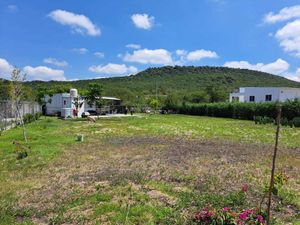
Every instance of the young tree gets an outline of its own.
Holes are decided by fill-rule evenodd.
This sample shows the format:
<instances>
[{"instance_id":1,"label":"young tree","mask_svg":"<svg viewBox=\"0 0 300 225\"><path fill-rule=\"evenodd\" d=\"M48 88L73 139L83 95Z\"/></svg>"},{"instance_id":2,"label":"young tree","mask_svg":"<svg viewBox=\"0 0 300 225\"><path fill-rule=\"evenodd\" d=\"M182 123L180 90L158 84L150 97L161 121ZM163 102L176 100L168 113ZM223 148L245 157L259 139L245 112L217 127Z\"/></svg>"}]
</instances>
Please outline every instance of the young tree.
<instances>
[{"instance_id":1,"label":"young tree","mask_svg":"<svg viewBox=\"0 0 300 225\"><path fill-rule=\"evenodd\" d=\"M84 97L88 104L91 106L94 104L95 104L97 108L101 108L102 106L102 102L101 98L103 90L103 88L101 84L95 83L89 83L88 89L85 94L85 97Z\"/></svg>"},{"instance_id":2,"label":"young tree","mask_svg":"<svg viewBox=\"0 0 300 225\"><path fill-rule=\"evenodd\" d=\"M26 74L22 72L21 71L21 70L15 67L12 72L11 75L11 91L10 93L11 101L15 111L15 117L16 121L20 121L21 127L22 125L23 137L24 141L27 142L26 130L25 127L22 115L21 116L20 110L21 100L23 99L24 93L23 88L23 84L22 84L26 79Z\"/></svg>"},{"instance_id":3,"label":"young tree","mask_svg":"<svg viewBox=\"0 0 300 225\"><path fill-rule=\"evenodd\" d=\"M156 112L160 105L160 104L159 100L155 99L152 99L149 104L151 108L155 109L155 113Z\"/></svg>"},{"instance_id":4,"label":"young tree","mask_svg":"<svg viewBox=\"0 0 300 225\"><path fill-rule=\"evenodd\" d=\"M206 91L210 98L210 102L221 102L226 101L227 97L226 91L222 88L223 87L212 85L210 85L206 87Z\"/></svg>"}]
</instances>

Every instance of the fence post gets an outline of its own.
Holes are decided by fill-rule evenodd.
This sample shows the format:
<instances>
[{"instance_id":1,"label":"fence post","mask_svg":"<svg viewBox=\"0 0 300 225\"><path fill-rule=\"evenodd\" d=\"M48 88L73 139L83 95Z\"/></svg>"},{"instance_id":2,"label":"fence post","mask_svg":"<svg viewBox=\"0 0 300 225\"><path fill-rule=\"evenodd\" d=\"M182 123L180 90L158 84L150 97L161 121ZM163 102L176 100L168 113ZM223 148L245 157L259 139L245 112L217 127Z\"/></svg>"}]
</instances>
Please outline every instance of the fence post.
<instances>
[{"instance_id":1,"label":"fence post","mask_svg":"<svg viewBox=\"0 0 300 225\"><path fill-rule=\"evenodd\" d=\"M276 122L277 127L276 128L275 145L273 154L272 165L270 183L268 196L267 215L267 219L266 217L267 225L270 225L270 212L271 208L272 192L274 184L274 178L276 163L277 152L278 148L279 134L280 130L281 114L282 109L281 105L278 105L277 111Z\"/></svg>"}]
</instances>

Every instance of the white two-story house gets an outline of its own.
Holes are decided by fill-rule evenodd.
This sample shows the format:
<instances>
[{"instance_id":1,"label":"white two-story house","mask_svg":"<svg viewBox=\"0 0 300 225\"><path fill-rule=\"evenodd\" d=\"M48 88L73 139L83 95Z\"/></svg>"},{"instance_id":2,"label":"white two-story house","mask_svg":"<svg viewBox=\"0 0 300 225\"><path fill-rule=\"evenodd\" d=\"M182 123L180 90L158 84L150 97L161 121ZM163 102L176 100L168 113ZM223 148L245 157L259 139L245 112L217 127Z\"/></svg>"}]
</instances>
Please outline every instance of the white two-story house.
<instances>
[{"instance_id":1,"label":"white two-story house","mask_svg":"<svg viewBox=\"0 0 300 225\"><path fill-rule=\"evenodd\" d=\"M232 102L257 102L255 103L264 102L273 102L278 101L283 102L287 100L292 100L298 98L300 99L300 88L277 87L276 87L240 87L239 90L234 92L230 94L230 98L229 101Z\"/></svg>"}]
</instances>

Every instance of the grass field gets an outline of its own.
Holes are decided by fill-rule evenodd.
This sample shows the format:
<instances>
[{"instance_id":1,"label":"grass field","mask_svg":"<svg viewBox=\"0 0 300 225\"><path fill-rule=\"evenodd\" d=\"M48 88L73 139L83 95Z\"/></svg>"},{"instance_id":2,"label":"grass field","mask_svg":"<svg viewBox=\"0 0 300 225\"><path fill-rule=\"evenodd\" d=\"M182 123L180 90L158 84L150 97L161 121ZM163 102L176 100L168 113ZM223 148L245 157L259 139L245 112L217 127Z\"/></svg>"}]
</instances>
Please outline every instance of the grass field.
<instances>
[{"instance_id":1,"label":"grass field","mask_svg":"<svg viewBox=\"0 0 300 225\"><path fill-rule=\"evenodd\" d=\"M133 117L99 119L95 124L82 120L73 120L65 121L54 118L44 118L27 125L30 150L27 158L17 161L12 140L22 140L21 129L17 128L5 132L0 138L0 224L193 224L194 212L208 205L218 208L227 206L237 210L256 207L260 201L268 184L275 129L274 125L256 125L251 121L177 115L141 115ZM277 172L283 172L289 176L288 183L279 189L278 196L274 197L272 212L275 224L299 224L300 196L300 128L283 127L281 131ZM84 134L84 142L76 142L76 134ZM240 190L245 183L250 189L245 193Z\"/></svg>"}]
</instances>

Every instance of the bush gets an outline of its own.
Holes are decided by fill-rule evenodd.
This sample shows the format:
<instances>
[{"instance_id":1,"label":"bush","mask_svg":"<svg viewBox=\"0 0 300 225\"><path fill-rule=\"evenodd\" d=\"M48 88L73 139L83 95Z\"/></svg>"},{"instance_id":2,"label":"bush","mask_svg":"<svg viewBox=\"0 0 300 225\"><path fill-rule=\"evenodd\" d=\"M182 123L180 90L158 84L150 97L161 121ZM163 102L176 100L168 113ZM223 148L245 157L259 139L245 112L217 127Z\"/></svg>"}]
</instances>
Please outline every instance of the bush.
<instances>
[{"instance_id":1,"label":"bush","mask_svg":"<svg viewBox=\"0 0 300 225\"><path fill-rule=\"evenodd\" d=\"M295 117L294 119L293 117L292 124L296 127L300 127L300 117Z\"/></svg>"},{"instance_id":2,"label":"bush","mask_svg":"<svg viewBox=\"0 0 300 225\"><path fill-rule=\"evenodd\" d=\"M42 115L43 114L39 112L35 114L29 114L29 113L24 115L23 118L24 124L27 124L39 119Z\"/></svg>"},{"instance_id":3,"label":"bush","mask_svg":"<svg viewBox=\"0 0 300 225\"><path fill-rule=\"evenodd\" d=\"M35 119L36 120L37 120L43 115L41 114L43 113L39 112L34 115Z\"/></svg>"},{"instance_id":4,"label":"bush","mask_svg":"<svg viewBox=\"0 0 300 225\"><path fill-rule=\"evenodd\" d=\"M24 124L26 124L34 121L35 119L34 115L30 114L26 114L23 116L23 120Z\"/></svg>"},{"instance_id":5,"label":"bush","mask_svg":"<svg viewBox=\"0 0 300 225\"><path fill-rule=\"evenodd\" d=\"M177 105L175 109L177 111L181 114L197 115L202 116L208 116L230 118L242 119L251 120L255 120L258 124L260 120L262 124L269 123L273 123L276 116L276 111L277 103L273 102L266 103L207 103L191 104L187 104ZM294 100L282 103L282 117L285 118L283 122L285 124L292 120L296 117L300 117L300 100Z\"/></svg>"},{"instance_id":6,"label":"bush","mask_svg":"<svg viewBox=\"0 0 300 225\"><path fill-rule=\"evenodd\" d=\"M286 117L282 117L280 122L282 126L288 126L289 125L289 121Z\"/></svg>"}]
</instances>

